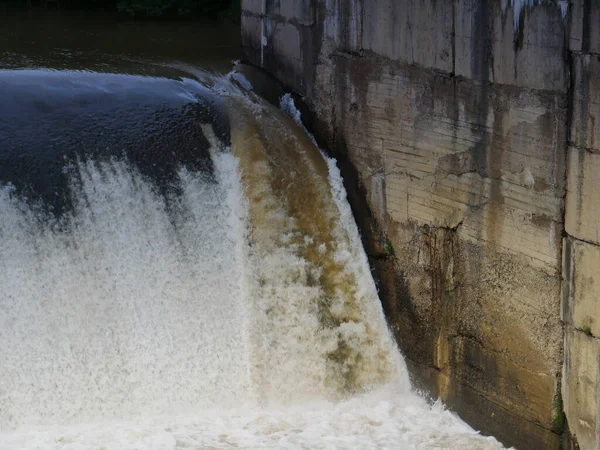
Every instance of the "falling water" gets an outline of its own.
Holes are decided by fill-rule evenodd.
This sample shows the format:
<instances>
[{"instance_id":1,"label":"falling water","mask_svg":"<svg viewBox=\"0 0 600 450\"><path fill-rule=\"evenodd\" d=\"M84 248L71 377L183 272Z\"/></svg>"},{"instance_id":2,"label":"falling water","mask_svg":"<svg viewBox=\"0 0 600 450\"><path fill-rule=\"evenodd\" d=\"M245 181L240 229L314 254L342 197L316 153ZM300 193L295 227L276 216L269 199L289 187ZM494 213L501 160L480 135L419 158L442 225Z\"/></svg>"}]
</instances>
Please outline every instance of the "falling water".
<instances>
[{"instance_id":1,"label":"falling water","mask_svg":"<svg viewBox=\"0 0 600 450\"><path fill-rule=\"evenodd\" d=\"M335 161L324 156L296 121L229 78L204 77L226 112L230 126L229 139L218 137L216 118L196 123L209 145L212 172L180 165L170 182L176 188L162 190L125 155L106 158L79 156L65 163L70 210L61 215L52 214L8 183L0 188L0 431L1 449L198 449L202 448L501 449L494 439L481 437L439 403L431 405L411 391L405 365L388 329Z\"/></svg>"}]
</instances>

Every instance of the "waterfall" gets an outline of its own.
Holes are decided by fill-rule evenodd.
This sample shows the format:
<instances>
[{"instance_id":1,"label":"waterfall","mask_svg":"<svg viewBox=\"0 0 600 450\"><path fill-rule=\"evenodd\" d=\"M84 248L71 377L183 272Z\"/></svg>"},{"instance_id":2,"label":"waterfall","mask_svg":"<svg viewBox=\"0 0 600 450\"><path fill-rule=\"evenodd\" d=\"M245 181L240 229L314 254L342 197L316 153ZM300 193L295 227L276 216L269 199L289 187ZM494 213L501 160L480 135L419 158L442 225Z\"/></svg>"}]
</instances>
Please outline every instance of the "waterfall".
<instances>
[{"instance_id":1,"label":"waterfall","mask_svg":"<svg viewBox=\"0 0 600 450\"><path fill-rule=\"evenodd\" d=\"M78 158L65 164L72 210L57 218L7 185L0 188L0 397L0 447L5 448L117 449L234 448L306 448L501 449L496 440L480 436L438 402L431 405L411 390L406 367L387 326L336 163L322 154L306 131L291 117L228 78L207 77L212 90L220 96L230 124L230 143L218 137L211 122L197 123L210 147L213 173L180 166L173 181L174 189L160 189L126 157Z\"/></svg>"}]
</instances>

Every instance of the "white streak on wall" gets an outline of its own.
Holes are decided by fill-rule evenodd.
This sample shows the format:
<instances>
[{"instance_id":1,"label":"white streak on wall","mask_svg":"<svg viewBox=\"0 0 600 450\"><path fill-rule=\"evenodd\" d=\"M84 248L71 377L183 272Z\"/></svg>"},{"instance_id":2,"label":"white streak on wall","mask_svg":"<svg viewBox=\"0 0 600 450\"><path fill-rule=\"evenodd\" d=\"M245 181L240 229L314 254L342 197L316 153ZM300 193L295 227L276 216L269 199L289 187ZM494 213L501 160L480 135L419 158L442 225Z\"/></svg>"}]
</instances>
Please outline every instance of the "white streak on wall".
<instances>
[{"instance_id":1,"label":"white streak on wall","mask_svg":"<svg viewBox=\"0 0 600 450\"><path fill-rule=\"evenodd\" d=\"M520 25L520 20L521 14L524 8L530 8L537 4L541 3L541 0L502 0L502 10L504 14L509 3L513 10L513 19L515 33L519 29ZM568 11L568 0L555 0L558 7L560 7L563 19L565 19Z\"/></svg>"},{"instance_id":2,"label":"white streak on wall","mask_svg":"<svg viewBox=\"0 0 600 450\"><path fill-rule=\"evenodd\" d=\"M561 9L561 11L563 19L565 19L567 15L569 4L567 0L559 0L558 3Z\"/></svg>"}]
</instances>

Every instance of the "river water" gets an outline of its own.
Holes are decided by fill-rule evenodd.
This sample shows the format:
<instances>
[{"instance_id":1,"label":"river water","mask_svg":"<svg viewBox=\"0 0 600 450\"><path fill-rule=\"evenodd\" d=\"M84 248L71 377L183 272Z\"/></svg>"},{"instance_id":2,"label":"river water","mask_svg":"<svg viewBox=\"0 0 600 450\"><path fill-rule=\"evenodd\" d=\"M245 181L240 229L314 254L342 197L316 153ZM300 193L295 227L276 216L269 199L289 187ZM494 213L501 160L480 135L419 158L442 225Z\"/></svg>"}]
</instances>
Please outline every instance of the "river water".
<instances>
[{"instance_id":1,"label":"river water","mask_svg":"<svg viewBox=\"0 0 600 450\"><path fill-rule=\"evenodd\" d=\"M367 261L335 161L323 155L302 126L290 95L274 106L255 95L243 69L233 69L239 45L236 27L188 22L133 22L95 15L4 13L0 24L0 449L478 449L502 449L494 439L480 436L438 402L432 405L411 390L405 365L387 327Z\"/></svg>"}]
</instances>

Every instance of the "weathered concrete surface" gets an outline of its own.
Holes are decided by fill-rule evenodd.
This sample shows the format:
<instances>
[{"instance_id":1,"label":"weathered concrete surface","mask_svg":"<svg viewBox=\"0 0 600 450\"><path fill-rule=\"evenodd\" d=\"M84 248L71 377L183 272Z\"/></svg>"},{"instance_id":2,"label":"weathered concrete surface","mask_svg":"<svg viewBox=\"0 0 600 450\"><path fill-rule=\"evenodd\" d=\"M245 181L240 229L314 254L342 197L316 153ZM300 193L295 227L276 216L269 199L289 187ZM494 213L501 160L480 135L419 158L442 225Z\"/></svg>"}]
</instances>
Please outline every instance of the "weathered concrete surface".
<instances>
[{"instance_id":1,"label":"weathered concrete surface","mask_svg":"<svg viewBox=\"0 0 600 450\"><path fill-rule=\"evenodd\" d=\"M565 267L563 293L564 297L563 308L563 318L564 322L585 334L596 336L600 336L600 276L600 246L591 244L568 237L564 245Z\"/></svg>"},{"instance_id":2,"label":"weathered concrete surface","mask_svg":"<svg viewBox=\"0 0 600 450\"><path fill-rule=\"evenodd\" d=\"M600 29L597 24L600 23L600 6L595 0L570 0L569 17L570 17L569 36L569 48L574 52L580 52L596 54L600 54Z\"/></svg>"},{"instance_id":3,"label":"weathered concrete surface","mask_svg":"<svg viewBox=\"0 0 600 450\"><path fill-rule=\"evenodd\" d=\"M586 150L580 147L571 147L568 152L568 179L569 183L566 200L565 224L566 230L570 235L600 245L600 155Z\"/></svg>"},{"instance_id":4,"label":"weathered concrete surface","mask_svg":"<svg viewBox=\"0 0 600 450\"><path fill-rule=\"evenodd\" d=\"M568 326L565 335L565 360L563 376L563 394L565 411L570 420L569 424L572 433L576 438L581 449L597 449L600 436L600 418L598 414L600 403L600 342L597 338Z\"/></svg>"},{"instance_id":5,"label":"weathered concrete surface","mask_svg":"<svg viewBox=\"0 0 600 450\"><path fill-rule=\"evenodd\" d=\"M442 2L431 0L404 2L395 0L383 0L376 2L362 2L362 33L359 50L371 51L377 54L395 61L401 61L429 68L435 68L450 72L453 64L452 53L452 20L447 19L453 15L453 2ZM359 8L355 10L360 12Z\"/></svg>"},{"instance_id":6,"label":"weathered concrete surface","mask_svg":"<svg viewBox=\"0 0 600 450\"><path fill-rule=\"evenodd\" d=\"M475 427L521 449L559 449L565 427L561 391L570 428L583 449L600 449L598 437L577 438L585 430L577 425L600 412L586 399L594 382L583 387L574 383L596 348L565 336L563 321L570 333L595 334L600 320L593 281L599 257L591 243L600 243L600 195L594 191L600 175L598 133L600 66L596 52L600 46L598 23L600 3L583 0L571 1L566 18L556 0L542 0L522 10L515 20L510 0L244 0L244 44L245 60L263 67L304 98L312 114L311 126L321 143L338 157L349 193L378 281L383 305L417 385L442 398ZM578 413L580 403L589 407L585 418ZM563 365L564 354L577 363ZM565 223L568 236L563 250Z\"/></svg>"},{"instance_id":7,"label":"weathered concrete surface","mask_svg":"<svg viewBox=\"0 0 600 450\"><path fill-rule=\"evenodd\" d=\"M565 24L560 10L554 1L545 1L534 8L525 8L518 29L514 29L513 10L506 6L508 1L456 0L447 4L455 3L456 13L454 24L456 45L455 73L470 79L544 90L566 90L566 73L564 59Z\"/></svg>"},{"instance_id":8,"label":"weathered concrete surface","mask_svg":"<svg viewBox=\"0 0 600 450\"><path fill-rule=\"evenodd\" d=\"M588 0L576 0L571 7L569 34L569 42L572 77L572 109L570 125L570 138L567 165L567 188L565 218L565 229L568 234L564 242L563 283L563 319L566 329L565 335L562 391L565 409L571 432L581 449L591 450L600 448L600 288L599 283L600 265L600 141L600 29L597 25L600 20L600 3Z\"/></svg>"},{"instance_id":9,"label":"weathered concrete surface","mask_svg":"<svg viewBox=\"0 0 600 450\"><path fill-rule=\"evenodd\" d=\"M574 83L573 98L573 117L571 123L572 144L578 147L600 151L600 143L596 139L600 134L600 55L594 54L573 54Z\"/></svg>"}]
</instances>

